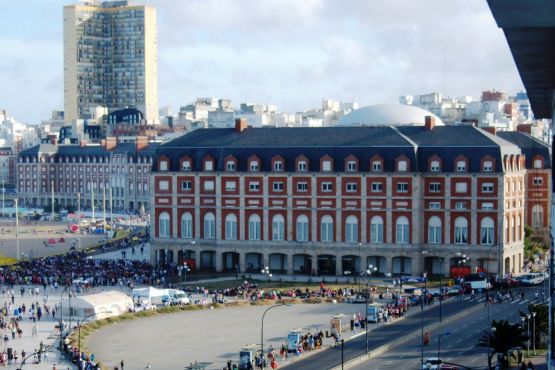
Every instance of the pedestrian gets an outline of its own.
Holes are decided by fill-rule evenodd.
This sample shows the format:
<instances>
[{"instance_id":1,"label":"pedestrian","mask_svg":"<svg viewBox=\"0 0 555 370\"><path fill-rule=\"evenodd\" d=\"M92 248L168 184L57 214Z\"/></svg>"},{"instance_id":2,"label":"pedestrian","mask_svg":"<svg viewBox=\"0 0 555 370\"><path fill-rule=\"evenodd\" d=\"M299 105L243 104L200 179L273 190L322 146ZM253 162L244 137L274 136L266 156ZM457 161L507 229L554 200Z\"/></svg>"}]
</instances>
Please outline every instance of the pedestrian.
<instances>
[{"instance_id":1,"label":"pedestrian","mask_svg":"<svg viewBox=\"0 0 555 370\"><path fill-rule=\"evenodd\" d=\"M121 370L124 370L124 360L122 359L120 363Z\"/></svg>"},{"instance_id":2,"label":"pedestrian","mask_svg":"<svg viewBox=\"0 0 555 370\"><path fill-rule=\"evenodd\" d=\"M232 361L229 359L227 362L227 370L232 370Z\"/></svg>"}]
</instances>

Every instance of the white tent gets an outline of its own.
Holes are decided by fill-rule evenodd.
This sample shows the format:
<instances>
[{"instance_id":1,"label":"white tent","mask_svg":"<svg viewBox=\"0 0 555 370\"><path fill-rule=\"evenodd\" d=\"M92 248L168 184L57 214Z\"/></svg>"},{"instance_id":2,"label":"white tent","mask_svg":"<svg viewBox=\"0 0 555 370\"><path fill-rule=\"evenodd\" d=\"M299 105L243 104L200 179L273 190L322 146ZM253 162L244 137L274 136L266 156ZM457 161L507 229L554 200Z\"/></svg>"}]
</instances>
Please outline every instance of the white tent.
<instances>
[{"instance_id":1,"label":"white tent","mask_svg":"<svg viewBox=\"0 0 555 370\"><path fill-rule=\"evenodd\" d=\"M94 319L101 319L113 316L117 316L128 311L133 307L133 303L132 298L119 291L109 291L101 293L81 296L77 297L71 301L71 308L72 316L80 318L84 318L89 315L94 315ZM65 305L63 306L64 316L69 315L69 307Z\"/></svg>"},{"instance_id":2,"label":"white tent","mask_svg":"<svg viewBox=\"0 0 555 370\"><path fill-rule=\"evenodd\" d=\"M151 302L153 298L163 297L168 295L167 289L159 289L149 286L149 287L133 289L132 294L133 299L138 301Z\"/></svg>"}]
</instances>

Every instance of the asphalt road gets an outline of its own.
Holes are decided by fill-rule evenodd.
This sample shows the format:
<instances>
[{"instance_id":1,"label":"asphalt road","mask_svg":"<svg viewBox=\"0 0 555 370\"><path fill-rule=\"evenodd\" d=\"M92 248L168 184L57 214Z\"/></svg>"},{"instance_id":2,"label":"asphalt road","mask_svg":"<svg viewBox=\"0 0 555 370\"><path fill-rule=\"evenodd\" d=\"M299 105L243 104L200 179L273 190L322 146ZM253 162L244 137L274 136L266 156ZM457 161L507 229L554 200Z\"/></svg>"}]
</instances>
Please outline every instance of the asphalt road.
<instances>
[{"instance_id":1,"label":"asphalt road","mask_svg":"<svg viewBox=\"0 0 555 370\"><path fill-rule=\"evenodd\" d=\"M483 300L471 301L466 296L463 301L450 300L443 304L443 324L435 332L451 331L452 335L442 337L442 358L451 362L462 361L473 367L487 367L486 349L475 346L481 331L487 327L487 308ZM416 369L420 367L421 347L420 337L393 348L382 355L361 364L355 369ZM370 351L395 340L405 335L421 330L421 315L411 315L404 320L390 325L380 327L372 331L369 337L369 347ZM298 369L307 370L314 370L331 369L341 364L341 348L339 346L286 366L288 370ZM494 304L490 306L490 320L505 318L518 319L518 308L524 310L533 298L535 289L525 289L526 296L524 301L514 301L510 303ZM365 352L365 337L361 336L345 343L343 356L345 362L361 355ZM424 311L424 327L439 321L439 304L435 303L435 307ZM437 356L437 336L432 333L431 344L425 348L424 358ZM463 310L479 304L481 309L454 321L449 318ZM420 311L417 306L410 309ZM479 353L483 358L479 360Z\"/></svg>"},{"instance_id":2,"label":"asphalt road","mask_svg":"<svg viewBox=\"0 0 555 370\"><path fill-rule=\"evenodd\" d=\"M447 320L431 334L430 345L424 347L424 360L429 357L437 357L438 343L438 334L447 332L451 334L441 337L440 358L446 362L479 369L487 369L487 348L476 345L484 329L488 328L488 315L485 300L480 300L481 306L480 310L462 318L453 321ZM388 352L364 362L364 363L352 369L359 370L373 369L377 370L396 369L420 369L421 359L421 341L419 337L402 345L393 347ZM527 306L534 301L533 293L536 289L526 289L526 296L524 300L516 299L510 302L490 305L490 320L506 319L512 322L520 321L519 310L527 312Z\"/></svg>"}]
</instances>

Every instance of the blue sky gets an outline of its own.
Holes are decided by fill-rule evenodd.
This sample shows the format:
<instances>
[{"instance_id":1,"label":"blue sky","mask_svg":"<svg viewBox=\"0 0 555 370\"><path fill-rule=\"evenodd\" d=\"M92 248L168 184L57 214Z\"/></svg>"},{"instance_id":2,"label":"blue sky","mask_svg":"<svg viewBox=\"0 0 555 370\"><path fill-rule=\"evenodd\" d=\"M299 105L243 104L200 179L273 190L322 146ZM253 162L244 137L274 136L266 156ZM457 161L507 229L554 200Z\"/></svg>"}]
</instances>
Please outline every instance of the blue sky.
<instances>
[{"instance_id":1,"label":"blue sky","mask_svg":"<svg viewBox=\"0 0 555 370\"><path fill-rule=\"evenodd\" d=\"M199 97L211 96L231 98L236 105L244 101L277 104L280 110L293 112L319 106L322 98L327 97L346 101L357 100L361 105L396 102L399 95L439 91L451 96L468 95L478 97L482 90L497 88L512 93L524 89L502 32L496 25L484 0L341 0L149 0L136 2L154 5L158 13L159 75L159 105L172 105L175 110ZM62 7L72 1L48 0L0 0L3 9L0 39L2 57L0 61L0 108L6 109L19 120L35 124L48 117L53 109L63 109L63 42Z\"/></svg>"}]
</instances>

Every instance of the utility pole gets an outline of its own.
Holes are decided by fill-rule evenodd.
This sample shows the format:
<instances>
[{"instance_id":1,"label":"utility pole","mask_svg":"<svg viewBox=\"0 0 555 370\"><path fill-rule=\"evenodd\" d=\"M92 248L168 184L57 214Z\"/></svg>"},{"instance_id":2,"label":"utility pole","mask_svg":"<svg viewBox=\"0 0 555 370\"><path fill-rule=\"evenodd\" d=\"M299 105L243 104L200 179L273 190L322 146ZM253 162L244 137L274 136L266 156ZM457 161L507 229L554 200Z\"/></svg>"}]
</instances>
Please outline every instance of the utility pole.
<instances>
[{"instance_id":1,"label":"utility pole","mask_svg":"<svg viewBox=\"0 0 555 370\"><path fill-rule=\"evenodd\" d=\"M91 182L91 187L92 205L92 220L94 224L95 222L95 207L94 194L95 190L94 186L94 182Z\"/></svg>"},{"instance_id":2,"label":"utility pole","mask_svg":"<svg viewBox=\"0 0 555 370\"><path fill-rule=\"evenodd\" d=\"M104 232L105 238L107 234L106 214L106 189L104 185L103 190L103 214L104 228Z\"/></svg>"},{"instance_id":3,"label":"utility pole","mask_svg":"<svg viewBox=\"0 0 555 370\"><path fill-rule=\"evenodd\" d=\"M110 220L112 224L113 222L113 216L112 199L112 187L110 184L109 193L109 202L110 216Z\"/></svg>"},{"instance_id":4,"label":"utility pole","mask_svg":"<svg viewBox=\"0 0 555 370\"><path fill-rule=\"evenodd\" d=\"M51 215L52 221L54 221L54 212L55 214L54 205L54 184L55 184L54 180L51 180Z\"/></svg>"},{"instance_id":5,"label":"utility pole","mask_svg":"<svg viewBox=\"0 0 555 370\"><path fill-rule=\"evenodd\" d=\"M6 216L5 215L5 190L5 181L3 178L2 183L2 217Z\"/></svg>"},{"instance_id":6,"label":"utility pole","mask_svg":"<svg viewBox=\"0 0 555 370\"><path fill-rule=\"evenodd\" d=\"M15 200L16 218L16 241L17 257L17 261L20 262L20 253L19 234L19 230L18 211L18 198L13 199Z\"/></svg>"},{"instance_id":7,"label":"utility pole","mask_svg":"<svg viewBox=\"0 0 555 370\"><path fill-rule=\"evenodd\" d=\"M78 234L78 248L80 251L81 247L81 239L80 234L81 236L80 225L81 212L80 207L80 192L78 192L77 195L78 213L78 219L77 223L78 229L77 228Z\"/></svg>"}]
</instances>

